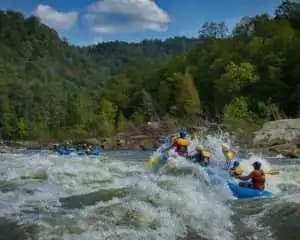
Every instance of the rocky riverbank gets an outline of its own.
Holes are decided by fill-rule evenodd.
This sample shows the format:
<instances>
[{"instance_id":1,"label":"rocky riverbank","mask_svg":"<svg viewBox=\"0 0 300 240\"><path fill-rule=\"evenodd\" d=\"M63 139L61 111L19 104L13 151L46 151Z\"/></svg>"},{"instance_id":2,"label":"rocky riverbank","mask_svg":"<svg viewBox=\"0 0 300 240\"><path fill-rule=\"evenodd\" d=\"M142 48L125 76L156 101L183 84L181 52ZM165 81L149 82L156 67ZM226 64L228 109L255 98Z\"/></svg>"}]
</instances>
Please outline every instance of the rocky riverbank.
<instances>
[{"instance_id":1,"label":"rocky riverbank","mask_svg":"<svg viewBox=\"0 0 300 240\"><path fill-rule=\"evenodd\" d=\"M300 118L295 119L287 119L269 122L265 123L262 128L256 133L254 138L253 143L255 147L262 148L272 153L281 154L287 157L291 157L300 158Z\"/></svg>"},{"instance_id":2,"label":"rocky riverbank","mask_svg":"<svg viewBox=\"0 0 300 240\"><path fill-rule=\"evenodd\" d=\"M92 145L100 145L103 149L110 150L124 150L128 149L135 150L151 150L155 149L164 142L167 137L171 136L174 132L178 132L180 128L178 123L170 121L163 121L159 122L151 122L139 127L132 127L126 131L111 137L103 138L94 138L70 140L66 141L71 145L75 145L84 143ZM300 158L300 118L296 119L287 119L265 123L262 128L254 134L255 136L252 145L246 147L254 147L253 151L263 152L269 155L281 154L286 157L293 157ZM13 152L19 152L25 149L52 149L55 142L42 143L35 141L18 141L14 142L4 141L0 141L0 153ZM208 134L213 134L217 133L221 130L222 126L217 124L202 121L202 122L194 125L187 129L189 132L196 133L201 136L205 136Z\"/></svg>"},{"instance_id":3,"label":"rocky riverbank","mask_svg":"<svg viewBox=\"0 0 300 240\"><path fill-rule=\"evenodd\" d=\"M119 133L114 136L108 137L89 138L81 139L67 139L63 142L59 142L50 141L46 142L30 141L7 141L0 144L0 153L17 151L15 149L53 149L54 144L58 144L67 143L74 146L81 144L98 145L107 150L124 150L128 149L133 150L151 150L155 149L163 143L166 139L168 137L177 132L181 129L180 124L175 120L169 119L165 121L153 122L147 122L146 124L139 126L130 126L126 131ZM187 131L199 135L205 136L210 133L214 133L220 131L220 125L201 120L201 122L190 124L183 124L187 126Z\"/></svg>"}]
</instances>

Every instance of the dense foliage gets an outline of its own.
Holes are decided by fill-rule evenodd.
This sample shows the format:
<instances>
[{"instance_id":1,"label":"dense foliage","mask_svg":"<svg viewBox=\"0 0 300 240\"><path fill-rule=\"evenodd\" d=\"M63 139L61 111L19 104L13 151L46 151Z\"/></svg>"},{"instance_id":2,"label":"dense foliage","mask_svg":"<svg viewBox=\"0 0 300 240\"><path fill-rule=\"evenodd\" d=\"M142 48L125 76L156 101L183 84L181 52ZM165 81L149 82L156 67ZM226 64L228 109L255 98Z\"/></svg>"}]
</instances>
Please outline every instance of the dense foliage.
<instances>
[{"instance_id":1,"label":"dense foliage","mask_svg":"<svg viewBox=\"0 0 300 240\"><path fill-rule=\"evenodd\" d=\"M276 11L274 18L265 14L253 17L245 17L235 28L232 35L228 35L226 26L222 23L205 23L199 33L199 39L175 38L164 41L156 40L149 40L138 43L112 42L81 48L69 45L66 40L61 40L55 31L42 24L34 16L26 19L20 14L13 12L0 12L0 127L2 137L10 139L62 139L68 137L81 137L110 135L117 131L122 131L132 124L138 125L150 120L156 120L164 118L175 118L183 120L192 120L200 117L224 122L230 126L245 126L283 117L295 117L300 115L300 3L284 1Z\"/></svg>"},{"instance_id":2,"label":"dense foliage","mask_svg":"<svg viewBox=\"0 0 300 240\"><path fill-rule=\"evenodd\" d=\"M188 118L201 116L210 120L222 121L232 128L243 128L248 126L253 129L264 121L277 119L285 117L297 117L300 113L300 67L299 63L300 55L300 4L288 1L283 1L276 11L276 15L272 17L265 14L252 17L245 17L235 28L231 35L227 35L227 29L223 23L205 23L199 33L199 41L195 47L183 56L153 61L132 71L128 71L121 76L130 79L131 84L127 89L127 96L131 96L138 89L143 89L152 96L153 103L159 116L183 117ZM132 97L126 107L135 106ZM121 80L116 77L112 84L117 84ZM196 95L190 92L198 92L197 97L191 97Z\"/></svg>"},{"instance_id":3,"label":"dense foliage","mask_svg":"<svg viewBox=\"0 0 300 240\"><path fill-rule=\"evenodd\" d=\"M122 92L110 97L115 101L109 101L103 97L103 93L114 74L127 66L155 57L181 54L191 47L197 39L178 38L168 39L164 41L144 41L138 44L121 42L114 42L104 43L85 48L81 48L69 45L66 40L61 40L56 32L43 24L35 17L25 19L23 15L19 13L9 11L0 13L0 136L9 139L61 139L69 137L109 135L115 130L122 130L127 126L126 119L121 110L128 100L122 99ZM125 75L119 84L124 84L124 92L129 83Z\"/></svg>"}]
</instances>

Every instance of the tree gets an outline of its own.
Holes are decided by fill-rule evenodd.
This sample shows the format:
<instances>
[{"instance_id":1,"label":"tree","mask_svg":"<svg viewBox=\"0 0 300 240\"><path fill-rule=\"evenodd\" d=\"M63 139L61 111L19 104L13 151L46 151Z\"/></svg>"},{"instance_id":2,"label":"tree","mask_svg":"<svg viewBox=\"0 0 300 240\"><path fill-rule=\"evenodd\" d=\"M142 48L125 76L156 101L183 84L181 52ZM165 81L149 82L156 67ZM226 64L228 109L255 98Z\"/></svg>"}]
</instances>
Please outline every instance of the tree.
<instances>
[{"instance_id":1,"label":"tree","mask_svg":"<svg viewBox=\"0 0 300 240\"><path fill-rule=\"evenodd\" d=\"M167 81L164 81L160 82L158 93L158 100L159 108L161 113L166 113L170 104L171 90Z\"/></svg>"},{"instance_id":2,"label":"tree","mask_svg":"<svg viewBox=\"0 0 300 240\"><path fill-rule=\"evenodd\" d=\"M225 23L223 22L218 23L214 22L207 22L205 23L204 23L200 31L199 32L199 37L203 39L211 39L224 38L226 37L228 33L228 29Z\"/></svg>"},{"instance_id":3,"label":"tree","mask_svg":"<svg viewBox=\"0 0 300 240\"><path fill-rule=\"evenodd\" d=\"M192 78L191 74L190 74L187 69L185 74L178 73L174 74L174 78L177 79L178 83L180 84L176 101L176 105L177 113L181 116L188 118L188 117L197 115L201 112L201 108L199 95Z\"/></svg>"},{"instance_id":4,"label":"tree","mask_svg":"<svg viewBox=\"0 0 300 240\"><path fill-rule=\"evenodd\" d=\"M79 107L78 95L74 94L72 94L68 96L68 98L66 108L66 113L65 126L68 128L72 128L81 123L81 115Z\"/></svg>"},{"instance_id":5,"label":"tree","mask_svg":"<svg viewBox=\"0 0 300 240\"><path fill-rule=\"evenodd\" d=\"M222 74L220 78L215 81L215 87L218 93L224 97L226 99L231 99L239 94L243 88L252 84L258 81L259 77L254 66L252 64L245 62L238 65L233 62L230 62L225 68L225 73Z\"/></svg>"},{"instance_id":6,"label":"tree","mask_svg":"<svg viewBox=\"0 0 300 240\"><path fill-rule=\"evenodd\" d=\"M283 0L281 5L275 10L276 19L284 19L289 20L294 27L299 29L300 27L300 2L299 0L297 1Z\"/></svg>"},{"instance_id":7,"label":"tree","mask_svg":"<svg viewBox=\"0 0 300 240\"><path fill-rule=\"evenodd\" d=\"M117 116L116 125L117 132L118 130L119 132L125 130L128 126L127 120L123 114L123 113L119 111Z\"/></svg>"},{"instance_id":8,"label":"tree","mask_svg":"<svg viewBox=\"0 0 300 240\"><path fill-rule=\"evenodd\" d=\"M223 121L229 130L235 133L241 140L246 142L253 139L250 135L261 126L262 122L257 116L257 115L250 110L246 98L242 97L239 97L234 99L231 103L225 106L223 117Z\"/></svg>"},{"instance_id":9,"label":"tree","mask_svg":"<svg viewBox=\"0 0 300 240\"><path fill-rule=\"evenodd\" d=\"M123 75L118 75L112 79L111 84L109 84L106 95L107 95L108 99L113 102L120 108L124 110L128 108L128 105L130 101L131 87L130 80L128 79L126 75L122 74Z\"/></svg>"},{"instance_id":10,"label":"tree","mask_svg":"<svg viewBox=\"0 0 300 240\"><path fill-rule=\"evenodd\" d=\"M268 14L263 14L253 17L244 17L236 26L233 31L233 35L236 37L241 38L247 38L255 36L265 36L266 34L265 30L268 29L266 26L272 19Z\"/></svg>"},{"instance_id":11,"label":"tree","mask_svg":"<svg viewBox=\"0 0 300 240\"><path fill-rule=\"evenodd\" d=\"M100 107L98 115L98 123L97 123L99 131L102 136L107 136L111 135L114 131L115 130L115 126L117 114L117 110L114 106L113 103L108 100L104 98L103 98L100 103Z\"/></svg>"}]
</instances>

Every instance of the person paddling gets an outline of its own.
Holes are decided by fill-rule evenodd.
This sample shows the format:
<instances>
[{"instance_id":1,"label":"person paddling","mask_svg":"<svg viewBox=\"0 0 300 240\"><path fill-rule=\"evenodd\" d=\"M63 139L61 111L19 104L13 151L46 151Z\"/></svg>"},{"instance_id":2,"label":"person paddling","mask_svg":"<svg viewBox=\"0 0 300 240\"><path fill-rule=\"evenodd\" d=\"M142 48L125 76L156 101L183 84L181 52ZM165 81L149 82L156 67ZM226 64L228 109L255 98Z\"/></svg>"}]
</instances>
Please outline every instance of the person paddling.
<instances>
[{"instance_id":1,"label":"person paddling","mask_svg":"<svg viewBox=\"0 0 300 240\"><path fill-rule=\"evenodd\" d=\"M222 151L224 155L226 162L228 170L229 169L233 168L234 167L234 163L238 161L233 150L226 144L222 144Z\"/></svg>"},{"instance_id":2,"label":"person paddling","mask_svg":"<svg viewBox=\"0 0 300 240\"><path fill-rule=\"evenodd\" d=\"M243 187L247 187L252 188L259 190L264 190L265 186L265 174L263 170L261 168L261 163L259 162L254 162L252 166L254 167L254 170L247 176L241 176L237 178L243 181L247 181L251 179L251 182L241 182L240 181L239 186Z\"/></svg>"},{"instance_id":3,"label":"person paddling","mask_svg":"<svg viewBox=\"0 0 300 240\"><path fill-rule=\"evenodd\" d=\"M172 145L164 151L168 151L173 148L176 148L176 151L180 156L187 157L188 153L188 150L189 140L188 140L185 132L181 131L178 138L176 138Z\"/></svg>"},{"instance_id":4,"label":"person paddling","mask_svg":"<svg viewBox=\"0 0 300 240\"><path fill-rule=\"evenodd\" d=\"M230 168L230 176L235 177L236 177L236 178L241 176L243 174L243 170L240 166L240 163L237 161L236 160L233 164L232 168Z\"/></svg>"},{"instance_id":5,"label":"person paddling","mask_svg":"<svg viewBox=\"0 0 300 240\"><path fill-rule=\"evenodd\" d=\"M196 148L196 153L192 155L189 156L189 158L193 160L197 163L198 163L203 166L208 166L210 162L211 154L210 152L204 149L203 145L197 145Z\"/></svg>"}]
</instances>

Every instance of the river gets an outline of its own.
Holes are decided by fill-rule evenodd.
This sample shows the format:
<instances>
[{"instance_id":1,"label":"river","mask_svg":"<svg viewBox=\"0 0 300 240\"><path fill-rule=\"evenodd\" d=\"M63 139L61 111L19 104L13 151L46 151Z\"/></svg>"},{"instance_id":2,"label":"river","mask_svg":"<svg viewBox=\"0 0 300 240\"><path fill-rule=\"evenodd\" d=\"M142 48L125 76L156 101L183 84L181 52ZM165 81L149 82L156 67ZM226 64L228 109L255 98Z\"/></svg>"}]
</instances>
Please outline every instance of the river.
<instances>
[{"instance_id":1,"label":"river","mask_svg":"<svg viewBox=\"0 0 300 240\"><path fill-rule=\"evenodd\" d=\"M268 199L238 200L233 198L225 183L214 183L204 169L195 164L180 159L175 161L172 169L155 175L145 173L144 162L151 154L150 152L130 151L105 152L98 158L59 156L50 152L42 151L40 152L27 152L16 154L0 154L0 240L103 240L114 240L118 239L131 240L160 240L233 239L263 239L294 240L300 238L300 159L265 159L261 156L253 155L242 161L242 165L250 170L250 164L255 160L261 160L264 167L280 170L280 176L267 176L267 189L273 191L275 197ZM222 160L216 160L217 165L221 165Z\"/></svg>"}]
</instances>

